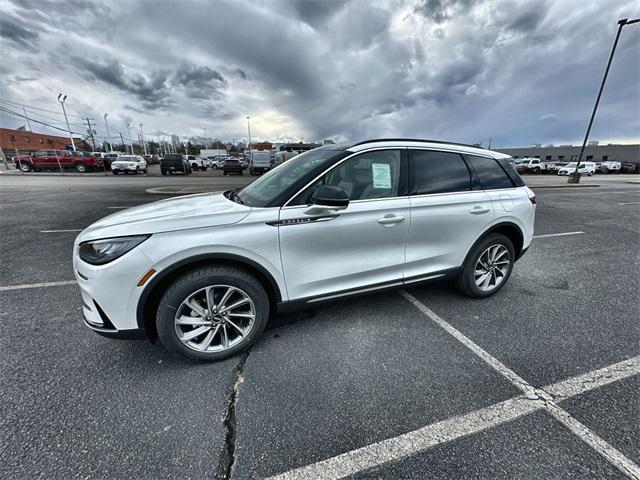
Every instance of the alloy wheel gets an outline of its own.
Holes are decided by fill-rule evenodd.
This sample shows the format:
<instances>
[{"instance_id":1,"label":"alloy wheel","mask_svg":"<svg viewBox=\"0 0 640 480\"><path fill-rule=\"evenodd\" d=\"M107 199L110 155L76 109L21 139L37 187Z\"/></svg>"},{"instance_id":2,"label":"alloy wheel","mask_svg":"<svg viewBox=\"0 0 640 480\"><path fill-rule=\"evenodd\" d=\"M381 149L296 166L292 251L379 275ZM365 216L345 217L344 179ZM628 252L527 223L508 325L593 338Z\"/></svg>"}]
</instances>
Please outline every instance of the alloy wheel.
<instances>
[{"instance_id":1,"label":"alloy wheel","mask_svg":"<svg viewBox=\"0 0 640 480\"><path fill-rule=\"evenodd\" d=\"M505 279L509 270L511 261L509 251L506 246L498 243L487 248L479 257L476 263L474 271L474 280L477 287L481 290L485 292L491 291L498 287Z\"/></svg>"},{"instance_id":2,"label":"alloy wheel","mask_svg":"<svg viewBox=\"0 0 640 480\"><path fill-rule=\"evenodd\" d=\"M255 323L256 313L254 302L247 293L239 288L228 285L213 285L198 290L187 297L177 309L174 322L176 334L179 340L187 347L198 352L221 352L234 347L243 341L252 329Z\"/></svg>"}]
</instances>

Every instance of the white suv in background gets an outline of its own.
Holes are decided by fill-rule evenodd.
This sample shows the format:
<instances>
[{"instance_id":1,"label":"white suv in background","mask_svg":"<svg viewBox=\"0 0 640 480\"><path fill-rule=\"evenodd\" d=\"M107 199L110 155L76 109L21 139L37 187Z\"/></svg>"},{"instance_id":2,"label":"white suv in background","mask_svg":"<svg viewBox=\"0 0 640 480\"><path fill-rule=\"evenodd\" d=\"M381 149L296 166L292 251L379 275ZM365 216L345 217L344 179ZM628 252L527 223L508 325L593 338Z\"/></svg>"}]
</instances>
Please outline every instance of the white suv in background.
<instances>
[{"instance_id":1,"label":"white suv in background","mask_svg":"<svg viewBox=\"0 0 640 480\"><path fill-rule=\"evenodd\" d=\"M535 197L510 164L510 156L480 148L443 142L395 139L368 141L350 145L331 145L306 152L280 165L240 191L200 194L164 200L115 213L89 226L77 237L74 247L74 268L83 298L83 312L86 325L98 333L112 337L158 337L171 352L198 359L219 360L247 349L263 330L270 316L282 311L353 295L454 277L460 290L470 297L482 298L494 294L506 284L514 265L530 245L534 229Z\"/></svg>"},{"instance_id":2,"label":"white suv in background","mask_svg":"<svg viewBox=\"0 0 640 480\"><path fill-rule=\"evenodd\" d=\"M113 174L116 175L120 173L135 173L135 174L148 172L148 167L146 162L142 156L136 155L121 155L111 163L111 169Z\"/></svg>"}]
</instances>

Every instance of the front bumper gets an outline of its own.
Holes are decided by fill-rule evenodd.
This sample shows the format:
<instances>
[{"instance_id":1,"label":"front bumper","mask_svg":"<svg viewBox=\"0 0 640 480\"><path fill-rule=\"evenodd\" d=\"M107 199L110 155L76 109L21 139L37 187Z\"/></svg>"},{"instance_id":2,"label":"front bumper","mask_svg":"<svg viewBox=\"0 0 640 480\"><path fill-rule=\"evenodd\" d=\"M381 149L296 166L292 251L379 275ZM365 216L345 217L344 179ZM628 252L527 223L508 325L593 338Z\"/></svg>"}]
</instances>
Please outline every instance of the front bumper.
<instances>
[{"instance_id":1,"label":"front bumper","mask_svg":"<svg viewBox=\"0 0 640 480\"><path fill-rule=\"evenodd\" d=\"M144 338L144 332L137 323L137 307L144 287L136 286L141 277L152 268L153 263L139 248L135 248L121 257L105 265L96 266L83 262L78 255L78 245L74 249L73 261L74 271L82 295L82 312L85 325L98 334L112 338Z\"/></svg>"}]
</instances>

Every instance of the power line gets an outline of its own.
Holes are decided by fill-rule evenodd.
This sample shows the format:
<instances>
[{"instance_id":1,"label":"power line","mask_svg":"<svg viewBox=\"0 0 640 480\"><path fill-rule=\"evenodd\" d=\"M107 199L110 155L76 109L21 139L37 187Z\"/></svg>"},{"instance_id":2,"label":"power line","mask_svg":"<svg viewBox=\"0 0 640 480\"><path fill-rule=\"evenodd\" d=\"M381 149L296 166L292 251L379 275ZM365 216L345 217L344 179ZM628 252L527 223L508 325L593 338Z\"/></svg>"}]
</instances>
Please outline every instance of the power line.
<instances>
[{"instance_id":1,"label":"power line","mask_svg":"<svg viewBox=\"0 0 640 480\"><path fill-rule=\"evenodd\" d=\"M0 97L0 101L17 106L31 110L36 110L50 113L59 114L59 112L58 111L46 109L38 107L29 106L29 105L18 102L4 98ZM84 118L80 115L76 114L67 114L70 116L78 117L80 118Z\"/></svg>"},{"instance_id":2,"label":"power line","mask_svg":"<svg viewBox=\"0 0 640 480\"><path fill-rule=\"evenodd\" d=\"M54 126L48 123L37 120L30 117L28 119L32 122L38 123L54 129L69 133L78 135L82 135L82 133L70 131L66 129ZM2 106L0 106L0 111L7 113L26 119L27 117L23 114L9 110Z\"/></svg>"}]
</instances>

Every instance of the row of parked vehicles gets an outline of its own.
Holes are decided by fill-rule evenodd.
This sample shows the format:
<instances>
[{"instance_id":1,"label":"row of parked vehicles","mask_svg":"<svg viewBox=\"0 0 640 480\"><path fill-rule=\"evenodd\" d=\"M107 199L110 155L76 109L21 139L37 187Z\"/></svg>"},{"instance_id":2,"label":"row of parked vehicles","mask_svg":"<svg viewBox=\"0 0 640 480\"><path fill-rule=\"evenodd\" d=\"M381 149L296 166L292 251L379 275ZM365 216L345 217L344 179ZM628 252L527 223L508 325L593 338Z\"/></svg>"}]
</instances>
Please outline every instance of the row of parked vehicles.
<instances>
[{"instance_id":1,"label":"row of parked vehicles","mask_svg":"<svg viewBox=\"0 0 640 480\"><path fill-rule=\"evenodd\" d=\"M568 175L576 171L577 162L559 162L543 161L538 158L521 158L513 161L515 167L518 173ZM606 161L602 162L585 161L581 161L578 171L582 174L590 176L597 173L607 174L614 173L640 173L640 164L632 162Z\"/></svg>"}]
</instances>

